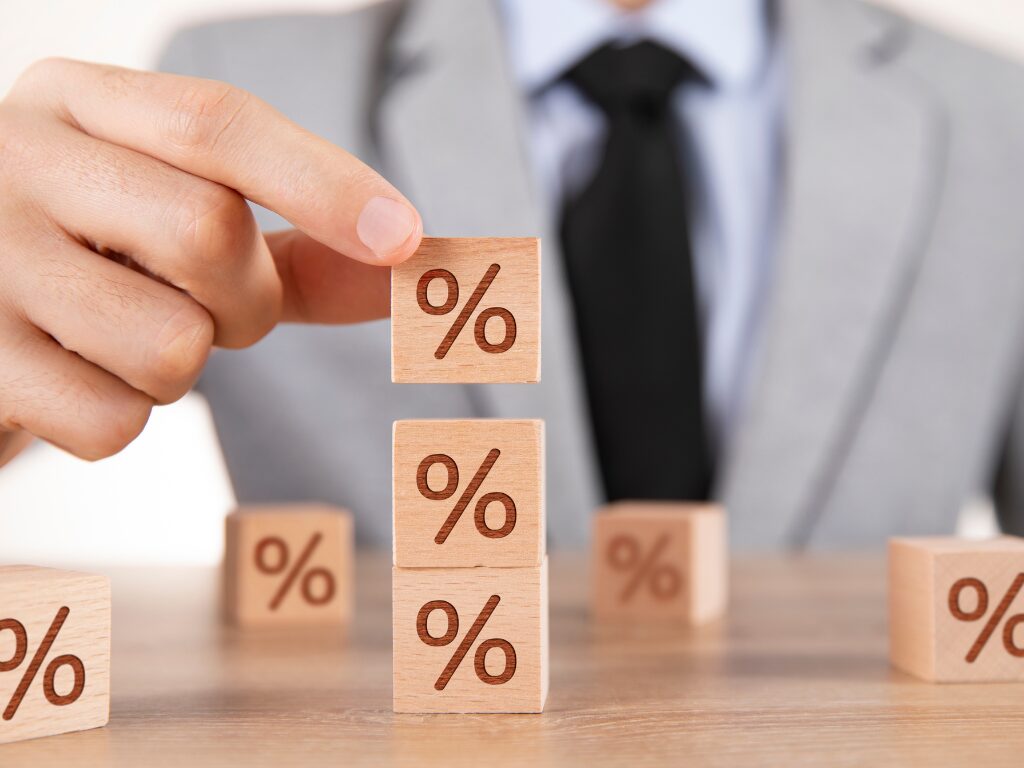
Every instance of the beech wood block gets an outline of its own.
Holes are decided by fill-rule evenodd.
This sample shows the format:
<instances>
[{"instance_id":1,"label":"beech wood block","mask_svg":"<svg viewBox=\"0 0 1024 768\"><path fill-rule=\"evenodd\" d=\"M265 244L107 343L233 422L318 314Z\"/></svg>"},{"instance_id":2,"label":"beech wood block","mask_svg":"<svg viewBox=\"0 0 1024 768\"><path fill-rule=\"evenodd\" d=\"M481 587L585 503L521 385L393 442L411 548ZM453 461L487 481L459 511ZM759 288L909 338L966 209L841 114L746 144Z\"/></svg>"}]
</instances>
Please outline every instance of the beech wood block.
<instances>
[{"instance_id":1,"label":"beech wood block","mask_svg":"<svg viewBox=\"0 0 1024 768\"><path fill-rule=\"evenodd\" d=\"M104 726L109 721L111 601L109 581L104 576L32 566L0 566L0 744L10 742Z\"/></svg>"},{"instance_id":2,"label":"beech wood block","mask_svg":"<svg viewBox=\"0 0 1024 768\"><path fill-rule=\"evenodd\" d=\"M546 557L540 566L525 568L495 568L393 569L393 708L398 713L535 713L543 711L548 689L548 579Z\"/></svg>"},{"instance_id":3,"label":"beech wood block","mask_svg":"<svg viewBox=\"0 0 1024 768\"><path fill-rule=\"evenodd\" d=\"M724 614L728 590L728 550L725 511L719 505L664 502L622 502L607 506L595 515L592 556L593 580L592 604L594 615L602 619L679 621L694 625L710 621Z\"/></svg>"},{"instance_id":4,"label":"beech wood block","mask_svg":"<svg viewBox=\"0 0 1024 768\"><path fill-rule=\"evenodd\" d=\"M889 543L889 613L890 657L893 665L922 679L935 682L1024 681L1024 539L1006 536L986 541L972 541L949 537L895 538Z\"/></svg>"},{"instance_id":5,"label":"beech wood block","mask_svg":"<svg viewBox=\"0 0 1024 768\"><path fill-rule=\"evenodd\" d=\"M395 422L393 436L393 472L394 564L401 567L466 567L479 566L512 567L540 565L545 552L544 459L544 423L539 420L412 420Z\"/></svg>"},{"instance_id":6,"label":"beech wood block","mask_svg":"<svg viewBox=\"0 0 1024 768\"><path fill-rule=\"evenodd\" d=\"M241 626L314 625L339 625L348 623L352 613L353 567L353 521L348 511L324 505L298 504L282 506L244 506L226 518L225 604L228 619Z\"/></svg>"},{"instance_id":7,"label":"beech wood block","mask_svg":"<svg viewBox=\"0 0 1024 768\"><path fill-rule=\"evenodd\" d=\"M424 238L417 252L407 262L392 268L391 305L392 380L397 383L531 383L540 381L541 268L540 241L536 238Z\"/></svg>"}]
</instances>

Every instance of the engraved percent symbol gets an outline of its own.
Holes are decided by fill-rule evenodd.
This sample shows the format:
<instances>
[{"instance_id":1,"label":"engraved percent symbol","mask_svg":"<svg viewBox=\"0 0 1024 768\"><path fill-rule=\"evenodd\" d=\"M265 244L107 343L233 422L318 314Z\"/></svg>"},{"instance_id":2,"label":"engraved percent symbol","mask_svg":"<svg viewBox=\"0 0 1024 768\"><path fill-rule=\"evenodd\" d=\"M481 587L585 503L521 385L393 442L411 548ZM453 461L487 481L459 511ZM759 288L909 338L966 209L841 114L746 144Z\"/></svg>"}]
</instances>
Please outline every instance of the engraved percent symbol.
<instances>
[{"instance_id":1,"label":"engraved percent symbol","mask_svg":"<svg viewBox=\"0 0 1024 768\"><path fill-rule=\"evenodd\" d=\"M674 566L667 564L659 564L658 559L670 541L670 536L666 533L658 538L648 553L644 557L638 540L628 535L615 536L610 542L607 551L607 559L613 569L634 573L619 596L619 602L627 602L632 599L640 585L645 583L653 596L658 600L667 601L675 597L680 590L682 578L680 573Z\"/></svg>"},{"instance_id":2,"label":"engraved percent symbol","mask_svg":"<svg viewBox=\"0 0 1024 768\"><path fill-rule=\"evenodd\" d=\"M417 303L421 310L430 315L441 316L453 311L459 300L459 284L454 275L446 269L432 269L422 274L417 285ZM477 346L485 352L497 354L508 351L514 344L517 330L515 318L507 308L493 307L481 311L474 322L474 336ZM454 342L466 325L500 270L499 264L491 264L435 351L434 355L437 360L444 359ZM505 326L505 335L499 343L493 344L486 339L486 324L493 317L501 318ZM431 304L428 295L428 287L435 278L443 280L447 288L446 300L440 305Z\"/></svg>"},{"instance_id":3,"label":"engraved percent symbol","mask_svg":"<svg viewBox=\"0 0 1024 768\"><path fill-rule=\"evenodd\" d=\"M334 596L336 587L334 577L326 568L318 567L302 572L324 536L318 531L307 543L296 562L288 571L268 606L271 611L276 611L295 582L301 574L300 594L307 603L318 606L328 603ZM268 575L277 575L289 568L290 554L288 546L280 537L268 536L258 542L255 549L255 563L258 570ZM313 588L316 578L321 578L324 586L321 594L316 594ZM268 555L271 551L276 552L273 560L268 562Z\"/></svg>"},{"instance_id":4,"label":"engraved percent symbol","mask_svg":"<svg viewBox=\"0 0 1024 768\"><path fill-rule=\"evenodd\" d=\"M438 453L429 455L420 462L416 475L417 488L421 495L430 500L447 500L456 494L460 476L457 464L450 456ZM488 492L477 500L474 513L475 526L479 533L488 538L502 538L510 534L515 527L517 516L516 504L508 494L501 492ZM500 450L491 449L434 538L437 545L443 544L479 490L500 455ZM486 519L486 510L492 502L502 503L506 518L501 528L489 528ZM447 472L447 483L441 490L436 491L431 488L428 481L428 473L431 467L438 464L444 466Z\"/></svg>"},{"instance_id":5,"label":"engraved percent symbol","mask_svg":"<svg viewBox=\"0 0 1024 768\"><path fill-rule=\"evenodd\" d=\"M43 690L45 699L54 706L66 706L78 700L84 690L86 678L84 664L77 656L66 654L51 659L43 674ZM42 641L36 650L3 713L3 720L9 721L13 719L68 616L71 610L65 606L58 610ZM0 621L0 632L7 630L13 633L15 640L15 651L10 659L0 662L0 673L17 669L24 661L28 653L28 634L24 625L16 619L8 618ZM61 695L55 690L55 678L58 671L65 666L70 668L73 674L73 686L67 694Z\"/></svg>"},{"instance_id":6,"label":"engraved percent symbol","mask_svg":"<svg viewBox=\"0 0 1024 768\"><path fill-rule=\"evenodd\" d=\"M954 582L949 592L948 599L949 612L959 621L970 622L979 620L987 613L989 604L989 594L986 586L979 578L967 577ZM967 663L974 663L989 640L1004 618L1009 608L1024 586L1024 573L1019 573L997 606L965 657ZM1018 625L1024 623L1024 614L1017 614L1010 617L1003 626L1002 638L1005 650L1014 657L1024 657L1024 649L1015 643L1014 633ZM967 589L972 589L976 592L977 603L973 611L963 611L960 603L962 592Z\"/></svg>"},{"instance_id":7,"label":"engraved percent symbol","mask_svg":"<svg viewBox=\"0 0 1024 768\"><path fill-rule=\"evenodd\" d=\"M456 608L449 602L442 600L433 600L424 604L418 612L416 622L417 634L422 642L431 647L443 647L452 644L458 635L459 617ZM483 640L477 647L474 656L474 669L479 680L490 685L499 685L508 682L515 674L517 661L515 649L509 641L499 638ZM443 691L477 639L500 601L499 595L491 595L435 682L434 689ZM501 649L505 658L504 666L499 674L493 675L486 670L486 654L493 649ZM445 614L447 621L446 631L440 636L431 635L428 626L428 618L434 610L440 610Z\"/></svg>"}]
</instances>

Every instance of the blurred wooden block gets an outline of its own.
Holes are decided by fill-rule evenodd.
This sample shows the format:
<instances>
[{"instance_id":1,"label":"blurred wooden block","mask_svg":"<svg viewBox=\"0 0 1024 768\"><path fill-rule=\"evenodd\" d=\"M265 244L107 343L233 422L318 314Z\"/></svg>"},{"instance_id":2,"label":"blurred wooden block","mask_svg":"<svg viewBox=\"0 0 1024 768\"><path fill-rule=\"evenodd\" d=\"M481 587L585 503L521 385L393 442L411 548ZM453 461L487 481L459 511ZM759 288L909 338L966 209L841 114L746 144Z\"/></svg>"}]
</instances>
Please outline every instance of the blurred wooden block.
<instances>
[{"instance_id":1,"label":"blurred wooden block","mask_svg":"<svg viewBox=\"0 0 1024 768\"><path fill-rule=\"evenodd\" d=\"M515 567L540 565L545 550L544 469L544 426L541 420L421 420L399 421L394 424L393 465L394 564L400 567Z\"/></svg>"},{"instance_id":2,"label":"blurred wooden block","mask_svg":"<svg viewBox=\"0 0 1024 768\"><path fill-rule=\"evenodd\" d=\"M1024 538L1002 537L987 541L969 541L951 537L895 538L889 543L889 611L890 659L894 666L931 682L1024 681Z\"/></svg>"},{"instance_id":3,"label":"blurred wooden block","mask_svg":"<svg viewBox=\"0 0 1024 768\"><path fill-rule=\"evenodd\" d=\"M543 711L548 689L548 597L547 558L538 568L505 568L393 569L393 704L395 712L440 713L472 712L487 713L533 713Z\"/></svg>"},{"instance_id":4,"label":"blurred wooden block","mask_svg":"<svg viewBox=\"0 0 1024 768\"><path fill-rule=\"evenodd\" d=\"M397 383L466 383L537 382L540 378L541 259L539 238L424 238L418 251L404 264L392 268L391 303L392 380Z\"/></svg>"},{"instance_id":5,"label":"blurred wooden block","mask_svg":"<svg viewBox=\"0 0 1024 768\"><path fill-rule=\"evenodd\" d=\"M250 506L241 508L226 518L225 605L229 619L236 624L246 626L298 625L303 624L338 625L347 623L352 613L353 569L353 521L347 511L324 505L296 504L281 506Z\"/></svg>"},{"instance_id":6,"label":"blurred wooden block","mask_svg":"<svg viewBox=\"0 0 1024 768\"><path fill-rule=\"evenodd\" d=\"M111 602L109 580L104 576L22 565L0 567L0 738L0 744L27 739L105 726L109 719Z\"/></svg>"},{"instance_id":7,"label":"blurred wooden block","mask_svg":"<svg viewBox=\"0 0 1024 768\"><path fill-rule=\"evenodd\" d=\"M710 621L724 614L727 600L728 558L726 515L718 505L660 502L623 502L607 506L595 515L593 537L593 612L600 619L652 620L675 620L695 625Z\"/></svg>"}]
</instances>

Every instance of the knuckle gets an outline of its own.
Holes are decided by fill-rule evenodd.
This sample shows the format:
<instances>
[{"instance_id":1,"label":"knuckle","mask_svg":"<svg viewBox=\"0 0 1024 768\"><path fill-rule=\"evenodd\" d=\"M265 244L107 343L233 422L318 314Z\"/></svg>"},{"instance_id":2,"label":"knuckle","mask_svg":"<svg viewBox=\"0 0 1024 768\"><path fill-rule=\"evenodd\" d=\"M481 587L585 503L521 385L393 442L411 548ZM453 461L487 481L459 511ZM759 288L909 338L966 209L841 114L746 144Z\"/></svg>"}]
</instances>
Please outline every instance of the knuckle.
<instances>
[{"instance_id":1,"label":"knuckle","mask_svg":"<svg viewBox=\"0 0 1024 768\"><path fill-rule=\"evenodd\" d=\"M202 266L219 271L236 267L245 257L244 249L254 236L256 229L255 221L247 204L241 196L225 187L211 183L200 193L191 195L182 206L177 240L188 256Z\"/></svg>"},{"instance_id":2,"label":"knuckle","mask_svg":"<svg viewBox=\"0 0 1024 768\"><path fill-rule=\"evenodd\" d=\"M36 337L26 334L2 348L3 361L12 365L0 367L0 429L9 431L24 430L39 435L81 458L94 461L111 456L121 451L139 435L147 423L153 402L147 395L115 379L89 375L88 370L51 363L39 353L45 348Z\"/></svg>"},{"instance_id":3,"label":"knuckle","mask_svg":"<svg viewBox=\"0 0 1024 768\"><path fill-rule=\"evenodd\" d=\"M268 297L265 303L269 308L265 311L251 313L251 317L244 322L222 334L218 341L219 346L229 349L242 349L252 346L269 334L276 325L279 319L279 310L272 306L272 297Z\"/></svg>"},{"instance_id":4,"label":"knuckle","mask_svg":"<svg viewBox=\"0 0 1024 768\"><path fill-rule=\"evenodd\" d=\"M196 79L189 82L180 92L170 112L167 128L167 138L175 147L188 154L204 154L215 150L219 140L231 127L243 112L252 97L247 92L222 82Z\"/></svg>"},{"instance_id":5,"label":"knuckle","mask_svg":"<svg viewBox=\"0 0 1024 768\"><path fill-rule=\"evenodd\" d=\"M64 77L72 63L69 59L58 57L47 57L35 61L26 68L16 79L11 89L11 94L27 94L36 90L40 84L57 81Z\"/></svg>"},{"instance_id":6,"label":"knuckle","mask_svg":"<svg viewBox=\"0 0 1024 768\"><path fill-rule=\"evenodd\" d=\"M256 249L257 255L239 289L239 296L244 298L236 304L238 310L227 323L218 326L218 345L230 348L243 348L253 345L270 333L280 320L282 312L283 296L283 285L267 248L261 237Z\"/></svg>"},{"instance_id":7,"label":"knuckle","mask_svg":"<svg viewBox=\"0 0 1024 768\"><path fill-rule=\"evenodd\" d=\"M76 452L80 457L90 461L95 461L112 456L122 451L139 436L148 421L153 401L139 392L132 391L116 399L106 411L103 425L96 429L90 440Z\"/></svg>"},{"instance_id":8,"label":"knuckle","mask_svg":"<svg viewBox=\"0 0 1024 768\"><path fill-rule=\"evenodd\" d=\"M208 357L213 342L214 325L210 316L199 304L184 298L182 307L172 314L164 324L159 334L153 351L150 371L157 384L153 388L161 403L173 402L185 394L197 378Z\"/></svg>"}]
</instances>

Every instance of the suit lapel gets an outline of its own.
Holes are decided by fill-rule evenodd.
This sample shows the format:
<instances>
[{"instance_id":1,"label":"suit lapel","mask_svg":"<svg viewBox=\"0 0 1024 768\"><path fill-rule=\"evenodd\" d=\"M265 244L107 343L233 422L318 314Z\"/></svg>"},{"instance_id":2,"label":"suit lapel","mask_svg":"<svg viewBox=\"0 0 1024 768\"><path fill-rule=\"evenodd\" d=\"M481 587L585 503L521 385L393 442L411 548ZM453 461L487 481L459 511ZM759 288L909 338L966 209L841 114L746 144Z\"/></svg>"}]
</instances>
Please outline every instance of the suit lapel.
<instances>
[{"instance_id":1,"label":"suit lapel","mask_svg":"<svg viewBox=\"0 0 1024 768\"><path fill-rule=\"evenodd\" d=\"M783 230L758 373L723 487L737 543L803 546L826 508L834 482L871 400L873 389L895 335L921 259L939 186L937 176L941 168L941 121L921 90L899 68L900 29L896 20L851 3L792 0L784 4L782 21L789 78Z\"/></svg>"},{"instance_id":2,"label":"suit lapel","mask_svg":"<svg viewBox=\"0 0 1024 768\"><path fill-rule=\"evenodd\" d=\"M431 0L411 3L394 32L386 64L388 75L378 109L376 129L384 171L421 210L427 233L436 236L542 236L543 293L542 298L542 384L533 385L470 386L469 391L481 417L537 417L546 421L549 462L547 498L549 536L555 544L579 547L589 534L591 512L599 499L597 470L586 416L567 292L555 231L535 189L524 144L525 132L520 97L507 69L497 15L491 3Z\"/></svg>"}]
</instances>

